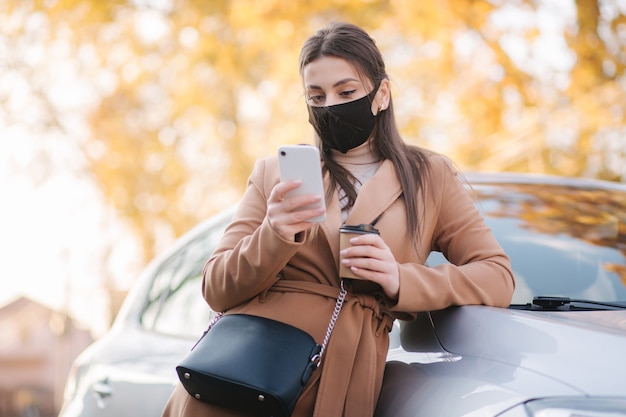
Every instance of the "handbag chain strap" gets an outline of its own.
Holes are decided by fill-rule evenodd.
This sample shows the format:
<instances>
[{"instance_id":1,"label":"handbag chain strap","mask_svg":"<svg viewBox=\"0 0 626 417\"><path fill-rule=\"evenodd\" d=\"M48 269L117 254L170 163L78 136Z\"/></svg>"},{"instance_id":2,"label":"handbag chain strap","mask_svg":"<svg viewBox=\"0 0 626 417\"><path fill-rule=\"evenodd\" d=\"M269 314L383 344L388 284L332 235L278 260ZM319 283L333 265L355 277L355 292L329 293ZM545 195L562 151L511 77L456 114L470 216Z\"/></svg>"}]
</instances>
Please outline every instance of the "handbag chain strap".
<instances>
[{"instance_id":1,"label":"handbag chain strap","mask_svg":"<svg viewBox=\"0 0 626 417\"><path fill-rule=\"evenodd\" d=\"M339 315L344 303L347 292L346 288L344 286L344 280L341 280L341 290L337 298L334 310L330 319L326 333L319 353L315 355L311 358L311 362L316 363L317 368L321 365L322 358L327 346ZM218 312L212 319L202 337L224 316L224 312Z\"/></svg>"},{"instance_id":2,"label":"handbag chain strap","mask_svg":"<svg viewBox=\"0 0 626 417\"><path fill-rule=\"evenodd\" d=\"M321 364L322 358L327 346L334 328L336 321L343 306L347 292L344 286L344 280L341 280L341 290L337 298L334 310L330 319L324 340L320 350L319 354L314 356L311 360L317 363L318 368Z\"/></svg>"}]
</instances>

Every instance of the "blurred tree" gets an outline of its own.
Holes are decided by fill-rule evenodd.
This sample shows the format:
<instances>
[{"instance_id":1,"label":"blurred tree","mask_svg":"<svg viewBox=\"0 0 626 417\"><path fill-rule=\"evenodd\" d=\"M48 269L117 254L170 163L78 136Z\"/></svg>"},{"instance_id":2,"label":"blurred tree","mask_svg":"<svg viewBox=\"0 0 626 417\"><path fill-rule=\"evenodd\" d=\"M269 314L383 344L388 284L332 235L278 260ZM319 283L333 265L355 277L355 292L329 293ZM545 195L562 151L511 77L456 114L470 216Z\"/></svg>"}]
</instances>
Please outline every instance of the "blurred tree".
<instances>
[{"instance_id":1,"label":"blurred tree","mask_svg":"<svg viewBox=\"0 0 626 417\"><path fill-rule=\"evenodd\" d=\"M626 153L626 53L626 12L624 3L609 0L545 1L447 0L438 3L408 0L355 0L304 2L240 0L7 0L0 6L1 32L0 115L9 122L29 122L34 128L58 130L81 155L77 170L89 174L118 213L131 224L141 238L145 260L198 221L239 198L255 158L272 154L280 143L312 142L297 66L298 51L305 38L329 20L349 20L366 28L377 40L388 62L401 129L409 141L447 153L464 169L532 171L624 180ZM35 117L25 117L16 102L16 78L30 90ZM71 99L81 91L81 100Z\"/></svg>"}]
</instances>

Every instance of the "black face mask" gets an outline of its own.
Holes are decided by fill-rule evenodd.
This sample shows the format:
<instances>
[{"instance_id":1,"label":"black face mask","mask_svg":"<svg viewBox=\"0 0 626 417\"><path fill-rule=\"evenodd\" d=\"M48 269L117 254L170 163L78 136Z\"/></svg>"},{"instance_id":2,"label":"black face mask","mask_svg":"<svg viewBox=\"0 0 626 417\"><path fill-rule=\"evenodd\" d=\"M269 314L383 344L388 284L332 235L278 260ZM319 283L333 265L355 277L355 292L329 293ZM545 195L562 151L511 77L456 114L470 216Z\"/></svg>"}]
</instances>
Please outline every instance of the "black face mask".
<instances>
[{"instance_id":1,"label":"black face mask","mask_svg":"<svg viewBox=\"0 0 626 417\"><path fill-rule=\"evenodd\" d=\"M314 128L321 140L324 147L338 150L344 154L350 150L363 144L370 136L373 130L375 123L375 117L372 113L371 108L373 98L377 91L376 87L371 93L360 99L346 103L330 106L321 107L309 106L309 122Z\"/></svg>"}]
</instances>

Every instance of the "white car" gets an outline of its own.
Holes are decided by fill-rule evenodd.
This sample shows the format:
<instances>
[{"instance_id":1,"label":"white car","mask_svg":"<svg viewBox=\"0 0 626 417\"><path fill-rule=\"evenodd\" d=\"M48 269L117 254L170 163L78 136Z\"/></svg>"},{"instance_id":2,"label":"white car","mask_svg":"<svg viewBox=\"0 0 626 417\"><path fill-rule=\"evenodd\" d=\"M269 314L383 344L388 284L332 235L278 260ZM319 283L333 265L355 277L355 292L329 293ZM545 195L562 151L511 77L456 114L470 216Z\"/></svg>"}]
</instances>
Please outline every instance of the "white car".
<instances>
[{"instance_id":1,"label":"white car","mask_svg":"<svg viewBox=\"0 0 626 417\"><path fill-rule=\"evenodd\" d=\"M375 417L593 417L626 416L626 185L599 181L518 174L479 174L467 176L478 207L511 260L517 283L512 305L507 309L478 306L466 306L419 314L415 321L394 323L383 386ZM202 266L220 238L233 212L229 209L193 229L164 254L148 266L129 295L110 332L79 356L68 381L61 417L158 417L178 378L174 368L206 327L213 314L201 296L200 285ZM427 262L432 265L447 261L439 253L433 253Z\"/></svg>"}]
</instances>

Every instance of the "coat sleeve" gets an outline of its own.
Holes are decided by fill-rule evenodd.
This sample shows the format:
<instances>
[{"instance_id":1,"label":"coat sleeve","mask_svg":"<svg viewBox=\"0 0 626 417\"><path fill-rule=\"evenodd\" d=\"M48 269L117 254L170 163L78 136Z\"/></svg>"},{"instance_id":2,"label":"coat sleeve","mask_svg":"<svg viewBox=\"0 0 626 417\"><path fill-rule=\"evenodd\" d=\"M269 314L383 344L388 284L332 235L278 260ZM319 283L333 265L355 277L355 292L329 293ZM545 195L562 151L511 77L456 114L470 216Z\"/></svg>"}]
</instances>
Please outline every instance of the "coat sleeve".
<instances>
[{"instance_id":1,"label":"coat sleeve","mask_svg":"<svg viewBox=\"0 0 626 417\"><path fill-rule=\"evenodd\" d=\"M515 282L509 259L483 220L470 195L458 177L456 172L449 161L442 157L433 158L432 177L438 179L431 189L435 213L427 216L429 220L437 222L430 240L431 249L440 251L451 263L432 267L415 263L399 264L400 284L398 303L391 309L398 312L434 311L454 305L480 304L507 308L511 300L515 286Z\"/></svg>"},{"instance_id":2,"label":"coat sleeve","mask_svg":"<svg viewBox=\"0 0 626 417\"><path fill-rule=\"evenodd\" d=\"M268 159L261 159L255 164L246 189L234 217L225 232L219 244L204 266L202 286L203 296L214 311L223 311L236 306L259 294L268 288L277 280L277 276L302 243L286 241L273 231L266 217L267 199L273 186L279 180L268 173Z\"/></svg>"}]
</instances>

